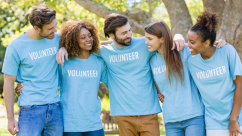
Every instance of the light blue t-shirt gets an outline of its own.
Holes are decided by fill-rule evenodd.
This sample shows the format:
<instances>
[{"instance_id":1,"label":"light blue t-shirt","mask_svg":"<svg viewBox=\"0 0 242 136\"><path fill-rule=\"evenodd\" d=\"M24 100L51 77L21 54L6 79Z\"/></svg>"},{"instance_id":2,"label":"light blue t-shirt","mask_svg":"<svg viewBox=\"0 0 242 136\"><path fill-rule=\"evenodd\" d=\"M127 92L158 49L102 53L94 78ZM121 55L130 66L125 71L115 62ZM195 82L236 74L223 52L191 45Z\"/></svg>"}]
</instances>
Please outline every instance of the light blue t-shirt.
<instances>
[{"instance_id":1,"label":"light blue t-shirt","mask_svg":"<svg viewBox=\"0 0 242 136\"><path fill-rule=\"evenodd\" d=\"M160 104L158 100L157 91L154 85L150 68L149 64L149 60L154 53L150 53L148 50L148 46L145 43L145 37L133 37L129 46L126 46L120 49L115 47L113 44L101 46L100 55L105 62L107 66L108 78L109 78L108 82L111 113L112 116L120 116L143 115L147 115L161 112Z\"/></svg>"},{"instance_id":2,"label":"light blue t-shirt","mask_svg":"<svg viewBox=\"0 0 242 136\"><path fill-rule=\"evenodd\" d=\"M220 130L229 129L230 115L232 111L233 103L235 88L234 80L236 79L236 76L242 76L242 65L239 57L236 51L232 45L225 45L222 49L217 49L212 57L206 60L203 59L200 54L195 55L189 57L188 62L189 69L194 80L200 92L203 102L205 106L205 114L206 130L212 130L218 129ZM242 117L241 111L238 120L240 127L242 124Z\"/></svg>"},{"instance_id":3,"label":"light blue t-shirt","mask_svg":"<svg viewBox=\"0 0 242 136\"><path fill-rule=\"evenodd\" d=\"M59 48L60 43L59 41L59 37L56 33L54 39L50 39L44 38L40 40L32 39L28 37L24 34L22 34L8 45L5 56L4 61L2 72L8 75L12 76L16 76L17 82L24 85L23 89L20 96L17 104L20 106L31 105L41 105L54 103L60 101L58 93L58 65L56 61L56 54Z\"/></svg>"},{"instance_id":4,"label":"light blue t-shirt","mask_svg":"<svg viewBox=\"0 0 242 136\"><path fill-rule=\"evenodd\" d=\"M107 77L106 66L103 60L94 55L90 55L90 57L86 59L82 59L75 57L74 59L70 59L64 63L64 66L59 65L60 89L60 96L62 107L63 112L64 128L64 132L82 132L93 131L98 130L103 128L102 121L100 117L101 111L101 101L97 95L100 82L101 80L107 86Z\"/></svg>"},{"instance_id":5,"label":"light blue t-shirt","mask_svg":"<svg viewBox=\"0 0 242 136\"><path fill-rule=\"evenodd\" d=\"M183 65L184 73L184 85L181 84L181 80L178 76L177 85L176 87L176 81L174 75L172 79L173 81L171 85L166 79L166 67L165 63L164 56L157 53L152 57L150 61L150 65L152 70L154 80L157 84L161 92L165 97L165 99L162 105L163 113L164 123L181 121L189 119L195 117L199 116L204 115L204 106L202 102L201 97L193 80L188 69L187 62L187 60L190 54L190 52L187 46L186 46L179 52L180 54Z\"/></svg>"}]
</instances>

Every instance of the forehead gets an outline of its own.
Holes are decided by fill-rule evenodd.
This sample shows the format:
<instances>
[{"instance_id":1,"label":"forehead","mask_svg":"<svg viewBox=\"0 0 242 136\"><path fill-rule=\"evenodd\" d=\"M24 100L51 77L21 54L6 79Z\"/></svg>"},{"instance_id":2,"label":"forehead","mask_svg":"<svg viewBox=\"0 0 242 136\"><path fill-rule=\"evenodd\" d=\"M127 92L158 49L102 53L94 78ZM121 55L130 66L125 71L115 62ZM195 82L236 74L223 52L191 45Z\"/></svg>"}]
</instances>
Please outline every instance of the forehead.
<instances>
[{"instance_id":1,"label":"forehead","mask_svg":"<svg viewBox=\"0 0 242 136\"><path fill-rule=\"evenodd\" d=\"M201 38L198 34L197 36L197 33L193 31L189 31L187 35L188 37L188 39L193 40L197 40Z\"/></svg>"},{"instance_id":2,"label":"forehead","mask_svg":"<svg viewBox=\"0 0 242 136\"><path fill-rule=\"evenodd\" d=\"M129 23L126 23L126 25L116 28L116 32L122 32L120 33L127 31L131 28Z\"/></svg>"},{"instance_id":3,"label":"forehead","mask_svg":"<svg viewBox=\"0 0 242 136\"><path fill-rule=\"evenodd\" d=\"M57 22L56 19L53 19L51 23L44 25L43 28L48 29L49 29L56 26Z\"/></svg>"},{"instance_id":4,"label":"forehead","mask_svg":"<svg viewBox=\"0 0 242 136\"><path fill-rule=\"evenodd\" d=\"M89 30L85 28L81 28L80 35L90 34L89 33L91 32Z\"/></svg>"}]
</instances>

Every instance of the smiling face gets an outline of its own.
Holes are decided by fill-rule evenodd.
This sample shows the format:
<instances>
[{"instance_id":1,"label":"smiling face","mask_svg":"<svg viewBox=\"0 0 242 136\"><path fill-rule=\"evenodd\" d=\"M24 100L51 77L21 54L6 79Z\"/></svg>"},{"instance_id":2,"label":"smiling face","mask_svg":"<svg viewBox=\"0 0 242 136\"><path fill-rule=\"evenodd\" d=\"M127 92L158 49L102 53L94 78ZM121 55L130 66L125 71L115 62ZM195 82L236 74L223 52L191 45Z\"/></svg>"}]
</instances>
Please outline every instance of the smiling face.
<instances>
[{"instance_id":1,"label":"smiling face","mask_svg":"<svg viewBox=\"0 0 242 136\"><path fill-rule=\"evenodd\" d=\"M158 38L157 36L150 34L146 32L145 31L145 35L146 39L145 44L149 45L148 46L148 50L151 52L158 50L162 47L163 39L164 38Z\"/></svg>"},{"instance_id":2,"label":"smiling face","mask_svg":"<svg viewBox=\"0 0 242 136\"><path fill-rule=\"evenodd\" d=\"M114 39L117 43L123 46L129 46L131 44L131 40L132 34L131 28L128 22L127 24L121 27L117 28L115 34L110 34L110 37Z\"/></svg>"},{"instance_id":3,"label":"smiling face","mask_svg":"<svg viewBox=\"0 0 242 136\"><path fill-rule=\"evenodd\" d=\"M55 34L53 33L57 32L56 26L57 28L57 22L55 18L50 24L47 24L42 27L42 29L41 29L36 26L35 27L36 30L38 30L38 33L41 38L53 39L55 36Z\"/></svg>"},{"instance_id":4,"label":"smiling face","mask_svg":"<svg viewBox=\"0 0 242 136\"><path fill-rule=\"evenodd\" d=\"M86 28L82 28L80 32L80 34L78 38L79 47L82 49L80 50L89 51L92 49L93 42L93 38L90 32L90 30L89 32Z\"/></svg>"},{"instance_id":5,"label":"smiling face","mask_svg":"<svg viewBox=\"0 0 242 136\"><path fill-rule=\"evenodd\" d=\"M193 31L189 31L187 35L188 39L188 45L187 45L189 48L192 55L194 55L199 54L204 52L206 47L208 47L210 43L209 40L208 40L204 42L202 42L202 37L198 35L197 34L197 33Z\"/></svg>"}]
</instances>

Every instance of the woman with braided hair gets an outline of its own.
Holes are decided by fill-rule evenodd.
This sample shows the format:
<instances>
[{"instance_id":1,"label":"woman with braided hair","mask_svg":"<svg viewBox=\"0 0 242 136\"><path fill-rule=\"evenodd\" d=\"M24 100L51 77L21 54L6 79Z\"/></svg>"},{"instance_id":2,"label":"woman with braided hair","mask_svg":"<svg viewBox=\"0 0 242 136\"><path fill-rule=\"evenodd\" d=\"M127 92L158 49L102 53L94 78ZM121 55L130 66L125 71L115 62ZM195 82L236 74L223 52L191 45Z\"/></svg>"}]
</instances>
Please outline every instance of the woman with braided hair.
<instances>
[{"instance_id":1,"label":"woman with braided hair","mask_svg":"<svg viewBox=\"0 0 242 136\"><path fill-rule=\"evenodd\" d=\"M203 102L205 106L205 116L206 132L207 136L241 136L242 124L242 114L241 110L242 102L242 65L239 57L236 51L232 45L227 45L220 49L217 49L213 46L212 46L215 41L216 37L216 32L218 24L218 18L217 14L212 13L208 11L204 11L201 15L199 15L196 23L190 30L187 35L189 41L188 46L192 55L188 59L188 66L191 74L200 92Z\"/></svg>"}]
</instances>

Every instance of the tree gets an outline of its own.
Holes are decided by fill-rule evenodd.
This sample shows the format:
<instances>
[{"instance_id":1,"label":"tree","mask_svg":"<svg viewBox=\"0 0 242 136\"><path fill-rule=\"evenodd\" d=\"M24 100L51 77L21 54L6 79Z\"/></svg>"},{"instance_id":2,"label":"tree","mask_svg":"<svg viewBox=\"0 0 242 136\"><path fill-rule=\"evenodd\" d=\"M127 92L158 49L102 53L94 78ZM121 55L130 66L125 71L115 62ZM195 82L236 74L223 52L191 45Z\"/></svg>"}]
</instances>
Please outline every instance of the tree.
<instances>
[{"instance_id":1,"label":"tree","mask_svg":"<svg viewBox=\"0 0 242 136\"><path fill-rule=\"evenodd\" d=\"M210 9L214 12L218 12L221 22L217 34L217 38L222 38L226 40L226 41L234 46L239 54L240 58L242 58L242 18L241 14L242 6L242 0L203 0L204 8ZM79 4L87 10L101 17L105 18L108 14L113 13L117 13L128 16L129 21L133 32L137 33L139 31L141 35L145 34L143 30L141 30L146 23L141 20L148 20L148 22L153 21L152 15L144 11L140 10L134 14L126 14L131 13L136 10L135 9L131 11L127 12L114 11L109 9L105 7L99 2L92 0L74 0ZM192 25L192 19L187 6L184 0L163 0L164 3L169 15L171 22L172 29L172 33L181 33L185 38L189 29ZM152 5L155 1L151 0L147 0L148 5ZM143 19L137 19L141 17Z\"/></svg>"}]
</instances>

